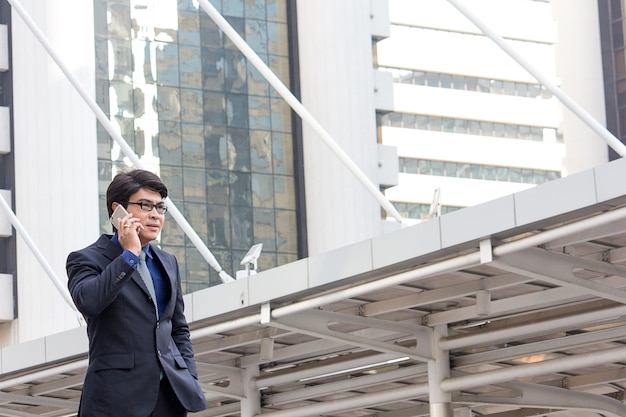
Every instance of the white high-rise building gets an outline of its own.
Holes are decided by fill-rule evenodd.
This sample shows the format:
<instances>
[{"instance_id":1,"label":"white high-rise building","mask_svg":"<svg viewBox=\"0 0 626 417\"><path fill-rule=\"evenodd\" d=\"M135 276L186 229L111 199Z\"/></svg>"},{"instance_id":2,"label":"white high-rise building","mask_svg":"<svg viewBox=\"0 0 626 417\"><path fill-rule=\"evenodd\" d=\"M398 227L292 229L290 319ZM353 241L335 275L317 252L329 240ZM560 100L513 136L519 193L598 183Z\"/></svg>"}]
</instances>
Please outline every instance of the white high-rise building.
<instances>
[{"instance_id":1,"label":"white high-rise building","mask_svg":"<svg viewBox=\"0 0 626 417\"><path fill-rule=\"evenodd\" d=\"M574 9L567 2L516 0L430 1L390 0L391 36L376 46L377 66L393 75L394 109L380 118L382 144L398 147L400 171L399 185L387 190L386 194L396 205L405 217L416 220L431 217L430 207L438 189L441 213L474 205L595 166L608 159L606 145L534 77L537 73L570 95L595 118L604 123L602 64L599 53L599 28L584 22L597 22L597 5L591 1L578 3ZM503 41L509 49L502 49L494 39ZM484 34L475 22L490 30Z\"/></svg>"}]
</instances>

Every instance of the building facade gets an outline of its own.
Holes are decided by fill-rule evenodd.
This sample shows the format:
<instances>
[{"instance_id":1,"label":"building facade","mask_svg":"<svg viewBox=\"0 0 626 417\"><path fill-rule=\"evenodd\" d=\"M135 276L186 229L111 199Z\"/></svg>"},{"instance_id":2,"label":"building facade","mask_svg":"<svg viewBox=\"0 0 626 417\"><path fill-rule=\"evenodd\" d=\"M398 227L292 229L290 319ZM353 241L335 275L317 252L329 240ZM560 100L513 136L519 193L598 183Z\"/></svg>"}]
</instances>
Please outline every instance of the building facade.
<instances>
[{"instance_id":1,"label":"building facade","mask_svg":"<svg viewBox=\"0 0 626 417\"><path fill-rule=\"evenodd\" d=\"M299 230L296 213L298 190L295 169L300 169L299 158L294 159L294 139L289 105L272 90L269 84L201 8L197 2L95 1L94 5L95 27L96 97L145 166L165 178L172 192L171 197L203 241L209 246L220 264L229 271L240 269L239 263L252 244L263 243L263 255L259 267L266 269L298 259ZM287 1L258 2L215 2L217 9L286 85L290 86L290 63L289 10ZM212 268L207 283L206 262L175 222L168 222L161 238L162 246L183 261L186 293L221 282L217 274ZM98 129L98 165L101 227L103 232L110 231L105 204L106 185L118 171L132 168L133 164L105 130Z\"/></svg>"},{"instance_id":2,"label":"building facade","mask_svg":"<svg viewBox=\"0 0 626 417\"><path fill-rule=\"evenodd\" d=\"M568 117L559 103L447 2L334 0L304 1L286 0L214 1L210 3L303 104L308 113L294 116L285 101L196 1L97 0L93 2L23 1L24 16L7 2L1 2L0 23L7 25L7 69L1 73L3 113L10 133L4 134L0 159L2 193L28 235L18 234L5 215L2 226L0 273L3 300L0 345L14 344L77 326L76 315L57 289L66 285L65 260L69 252L93 242L100 233L110 233L104 202L105 189L115 172L133 167L132 161L112 135L119 134L146 167L160 174L169 186L171 200L231 277L251 244L264 243L258 267L265 270L371 238L400 227L328 144L311 120L315 120L374 186L386 193L409 223L428 217L435 190L440 188L442 212L483 202L599 163L606 158L606 145ZM602 118L601 73L597 55L598 26L589 25L591 33L577 44L577 54L560 54L559 40L574 34L578 19L593 19L598 4L588 0L575 11L567 11L559 2L516 0L508 2L472 1L472 9L482 16L506 16L486 21L541 64L541 70L573 92ZM159 243L179 258L187 293L218 284L221 280L177 222L170 216ZM116 132L108 132L27 22L30 17L65 67L112 123ZM577 167L564 164L575 152L585 156ZM581 83L571 76L583 67L589 82Z\"/></svg>"},{"instance_id":3,"label":"building facade","mask_svg":"<svg viewBox=\"0 0 626 417\"><path fill-rule=\"evenodd\" d=\"M144 168L157 172L169 186L171 201L227 274L235 278L241 260L253 244L264 244L257 268L265 270L383 233L387 226L377 201L301 117L294 117L289 106L196 1L97 0L93 2L24 2L22 7L3 2L3 18L13 20L6 26L11 63L2 76L13 81L4 111L12 118L2 159L4 196L29 238L19 234L3 216L3 295L4 315L0 328L0 345L14 344L77 326L76 314L61 293L66 285L65 262L68 252L88 245L102 233L111 233L104 202L106 187L116 172L133 168L135 156ZM375 117L377 97L370 43L388 28L386 1L376 1L365 9L355 0L338 9L332 1L311 3L283 0L215 1L209 2L287 88L300 98L310 114L346 152L377 188L381 178L395 176L393 160L376 141ZM220 277L182 225L169 216L158 243L179 258L185 293L221 283ZM320 39L320 22L326 22L329 39ZM104 113L109 123L103 124L93 109L94 104ZM351 22L351 31L334 32L347 21ZM330 37L338 43L335 49L326 47ZM392 162L382 166L381 156ZM309 16L327 16L319 21ZM349 56L342 52L354 48Z\"/></svg>"},{"instance_id":4,"label":"building facade","mask_svg":"<svg viewBox=\"0 0 626 417\"><path fill-rule=\"evenodd\" d=\"M406 218L416 221L433 216L431 205L436 197L441 213L473 205L534 186L596 165L607 160L606 145L574 116L520 63L499 46L469 18L476 18L498 35L529 64L571 96L603 123L602 78L597 25L597 6L594 1L582 2L574 11L561 1L499 1L481 0L464 2L471 15L447 1L418 2L407 0L390 0L391 36L377 45L377 66L391 73L394 80L394 110L379 117L381 143L397 146L399 157L400 184L386 193Z\"/></svg>"}]
</instances>

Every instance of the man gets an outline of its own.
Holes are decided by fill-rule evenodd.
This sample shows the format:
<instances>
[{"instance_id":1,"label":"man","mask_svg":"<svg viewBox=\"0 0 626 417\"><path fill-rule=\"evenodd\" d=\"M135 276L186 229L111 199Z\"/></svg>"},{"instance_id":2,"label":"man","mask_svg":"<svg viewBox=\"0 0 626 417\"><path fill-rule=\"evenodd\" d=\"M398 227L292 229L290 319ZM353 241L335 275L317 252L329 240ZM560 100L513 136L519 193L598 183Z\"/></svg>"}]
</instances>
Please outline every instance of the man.
<instances>
[{"instance_id":1,"label":"man","mask_svg":"<svg viewBox=\"0 0 626 417\"><path fill-rule=\"evenodd\" d=\"M106 201L109 217L120 204L127 209L128 214L117 220L113 236L104 234L92 245L70 254L67 259L68 287L77 307L86 319L89 342L89 364L84 382L79 411L80 417L173 417L186 416L188 411L199 411L206 408L205 398L197 379L197 371L187 323L183 313L184 309L178 263L174 256L149 243L159 235L165 220L167 189L158 176L144 169L117 174L107 189ZM144 256L149 274L139 262Z\"/></svg>"}]
</instances>

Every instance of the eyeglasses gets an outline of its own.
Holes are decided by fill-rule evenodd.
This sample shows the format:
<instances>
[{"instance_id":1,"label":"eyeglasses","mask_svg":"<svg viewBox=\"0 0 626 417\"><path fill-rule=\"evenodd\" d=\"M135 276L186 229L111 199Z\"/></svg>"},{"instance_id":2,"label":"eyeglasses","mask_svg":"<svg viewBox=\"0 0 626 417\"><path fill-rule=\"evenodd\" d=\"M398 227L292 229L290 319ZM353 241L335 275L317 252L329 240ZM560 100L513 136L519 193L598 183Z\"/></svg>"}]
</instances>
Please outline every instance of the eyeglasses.
<instances>
[{"instance_id":1,"label":"eyeglasses","mask_svg":"<svg viewBox=\"0 0 626 417\"><path fill-rule=\"evenodd\" d=\"M138 202L127 202L128 204L132 204L139 205L142 210L145 211L149 212L153 210L153 208L156 208L156 211L160 214L165 214L167 211L167 206L162 202L155 204L151 202L147 201L142 201Z\"/></svg>"}]
</instances>

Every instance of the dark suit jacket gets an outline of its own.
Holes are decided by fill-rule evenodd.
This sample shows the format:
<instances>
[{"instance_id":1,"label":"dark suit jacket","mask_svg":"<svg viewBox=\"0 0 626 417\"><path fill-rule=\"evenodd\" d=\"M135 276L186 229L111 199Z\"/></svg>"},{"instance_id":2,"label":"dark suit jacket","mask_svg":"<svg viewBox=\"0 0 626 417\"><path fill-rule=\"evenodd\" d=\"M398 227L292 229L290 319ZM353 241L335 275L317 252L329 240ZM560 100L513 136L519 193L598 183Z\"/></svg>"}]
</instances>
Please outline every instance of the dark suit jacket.
<instances>
[{"instance_id":1,"label":"dark suit jacket","mask_svg":"<svg viewBox=\"0 0 626 417\"><path fill-rule=\"evenodd\" d=\"M160 262L171 285L171 296L162 316L157 322L154 304L139 273L121 257L122 248L111 241L111 236L102 235L95 243L79 251L73 252L67 257L68 288L77 307L86 319L89 342L89 363L83 387L81 401L81 416L91 417L104 416L145 417L154 409L160 383L160 371L162 370L182 404L188 411L198 411L206 408L205 398L197 379L197 372L187 323L183 313L184 309L178 264L174 256L152 246L154 258Z\"/></svg>"}]
</instances>

